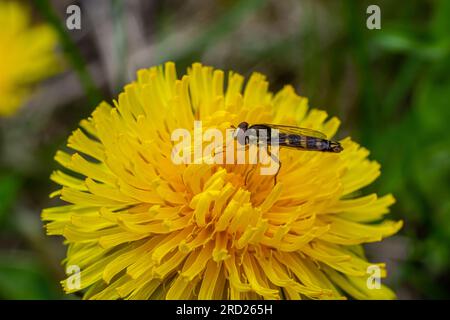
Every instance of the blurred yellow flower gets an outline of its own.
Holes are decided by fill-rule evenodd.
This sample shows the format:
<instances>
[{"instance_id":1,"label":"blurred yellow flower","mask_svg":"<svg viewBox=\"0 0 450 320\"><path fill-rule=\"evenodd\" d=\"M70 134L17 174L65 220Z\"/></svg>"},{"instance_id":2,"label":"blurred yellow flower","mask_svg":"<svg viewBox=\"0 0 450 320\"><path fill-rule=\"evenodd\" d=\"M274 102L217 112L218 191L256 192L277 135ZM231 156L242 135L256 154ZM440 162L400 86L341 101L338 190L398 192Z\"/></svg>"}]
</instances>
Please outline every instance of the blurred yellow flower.
<instances>
[{"instance_id":1,"label":"blurred yellow flower","mask_svg":"<svg viewBox=\"0 0 450 320\"><path fill-rule=\"evenodd\" d=\"M378 289L368 287L369 268L379 268L381 278L386 275L384 263L372 264L366 260L361 244L378 241L397 232L403 223L382 219L395 199L390 195L379 197L375 194L360 196L354 193L374 181L380 175L380 165L367 159L369 152L348 138L340 140L345 150L341 153L306 152L287 149L280 150L282 166L275 186L273 176L262 176L256 169L245 179L250 165L174 164L171 160L172 147L171 132L179 127L193 130L193 120L202 120L204 128L226 129L241 122L290 124L319 130L332 137L340 125L337 118L328 119L324 110L308 109L307 98L299 97L289 85L274 95L268 91L268 83L262 74L253 74L244 86L244 77L230 71L226 82L223 71L195 63L181 79L177 78L174 64L169 62L162 66L139 71L137 81L127 85L113 106L103 102L68 140L68 146L75 152L58 151L56 160L73 173L57 171L50 178L63 187L51 195L60 197L67 205L45 209L42 214L49 235L63 235L68 245L66 265L76 265L81 269L80 286L75 288L68 280L62 281L66 293L83 290L85 299L301 299L340 299L349 296L359 299L394 298L394 293L383 285Z\"/></svg>"},{"instance_id":2,"label":"blurred yellow flower","mask_svg":"<svg viewBox=\"0 0 450 320\"><path fill-rule=\"evenodd\" d=\"M57 40L57 36L53 30L47 25L32 26L30 13L28 9L15 2L9 1L0 1L0 20L2 24L0 32L0 116L6 116L14 114L19 107L24 103L31 93L31 86L37 82L54 73L57 69L56 59L54 51Z\"/></svg>"}]
</instances>

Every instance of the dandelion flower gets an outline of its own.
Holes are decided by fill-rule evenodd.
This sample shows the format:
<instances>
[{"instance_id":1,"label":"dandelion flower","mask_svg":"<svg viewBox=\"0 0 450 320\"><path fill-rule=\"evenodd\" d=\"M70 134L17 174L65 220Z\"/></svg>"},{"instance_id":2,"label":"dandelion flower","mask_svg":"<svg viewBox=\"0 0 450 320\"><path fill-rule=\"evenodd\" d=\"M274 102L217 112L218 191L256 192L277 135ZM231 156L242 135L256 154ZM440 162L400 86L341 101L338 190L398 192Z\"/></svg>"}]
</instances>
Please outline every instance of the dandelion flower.
<instances>
[{"instance_id":1,"label":"dandelion flower","mask_svg":"<svg viewBox=\"0 0 450 320\"><path fill-rule=\"evenodd\" d=\"M349 297L360 299L395 298L393 292L385 286L373 291L367 287L368 268L374 265L379 267L381 278L386 275L384 263L368 263L361 244L379 241L397 232L402 223L382 219L395 199L390 195L379 197L375 194L363 196L356 192L376 179L380 173L380 164L367 159L369 152L347 137L340 141L345 150L339 154L280 149L282 166L275 185L273 177L254 172L244 179L249 165L189 164L175 165L171 160L172 147L171 132L179 127L193 130L193 120L202 120L204 128L219 128L223 130L244 120L250 123L277 123L295 125L323 131L329 138L335 134L340 123L337 118L328 119L324 111L308 108L307 99L297 95L290 85L275 94L268 91L268 83L263 75L254 73L245 84L242 75L230 72L225 82L225 72L195 63L181 79L177 77L174 64L169 62L162 66L138 71L137 81L127 85L113 106L103 101L68 139L68 146L72 151L58 151L55 158L67 170L54 172L50 178L63 187L52 194L65 201L66 205L45 209L42 214L49 235L63 235L68 246L66 265L77 265L81 270L79 287L73 288L67 279L62 282L66 292L82 291L85 299L337 299Z\"/></svg>"},{"instance_id":2,"label":"dandelion flower","mask_svg":"<svg viewBox=\"0 0 450 320\"><path fill-rule=\"evenodd\" d=\"M9 1L8 2L0 1L0 20L2 25L0 32L0 116L6 116L14 114L19 107L24 103L29 96L32 90L31 86L37 82L55 73L56 69L56 57L53 51L57 41L57 37L53 29L46 25L32 26L30 12L24 7L15 2Z\"/></svg>"}]
</instances>

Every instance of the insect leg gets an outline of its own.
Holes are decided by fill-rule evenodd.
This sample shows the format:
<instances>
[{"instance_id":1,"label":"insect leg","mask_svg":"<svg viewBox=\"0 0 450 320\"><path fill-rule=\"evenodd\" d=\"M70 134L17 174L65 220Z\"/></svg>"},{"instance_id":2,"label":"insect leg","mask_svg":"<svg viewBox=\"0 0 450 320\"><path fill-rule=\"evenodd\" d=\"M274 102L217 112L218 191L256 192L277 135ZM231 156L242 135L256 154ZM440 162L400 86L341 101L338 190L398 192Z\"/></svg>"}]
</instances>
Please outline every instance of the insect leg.
<instances>
[{"instance_id":1,"label":"insect leg","mask_svg":"<svg viewBox=\"0 0 450 320\"><path fill-rule=\"evenodd\" d=\"M277 178L279 173L281 169L281 165L282 165L281 161L278 161L279 164L277 172L274 177L274 187L277 183Z\"/></svg>"},{"instance_id":2,"label":"insect leg","mask_svg":"<svg viewBox=\"0 0 450 320\"><path fill-rule=\"evenodd\" d=\"M251 172L253 172L256 168L256 166L253 167L255 168L252 168L247 172L245 177L244 184L245 185L247 186L248 178Z\"/></svg>"},{"instance_id":3,"label":"insect leg","mask_svg":"<svg viewBox=\"0 0 450 320\"><path fill-rule=\"evenodd\" d=\"M268 153L271 158L277 163L278 163L278 168L276 174L274 176L274 187L277 183L277 177L281 169L281 165L282 165L281 161L277 158L276 157L276 156L272 154L270 148L268 148Z\"/></svg>"}]
</instances>

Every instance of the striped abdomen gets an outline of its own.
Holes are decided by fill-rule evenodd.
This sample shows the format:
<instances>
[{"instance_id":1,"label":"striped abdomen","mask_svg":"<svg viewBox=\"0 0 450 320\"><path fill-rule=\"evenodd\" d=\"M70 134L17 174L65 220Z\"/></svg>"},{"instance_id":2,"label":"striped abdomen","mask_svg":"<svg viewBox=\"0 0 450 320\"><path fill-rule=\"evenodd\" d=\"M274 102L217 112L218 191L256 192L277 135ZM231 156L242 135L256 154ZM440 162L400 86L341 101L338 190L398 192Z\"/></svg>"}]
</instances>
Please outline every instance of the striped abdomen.
<instances>
[{"instance_id":1,"label":"striped abdomen","mask_svg":"<svg viewBox=\"0 0 450 320\"><path fill-rule=\"evenodd\" d=\"M330 146L328 140L314 137L300 135L290 134L279 134L279 145L281 146L294 147L306 150L319 151L327 151Z\"/></svg>"}]
</instances>

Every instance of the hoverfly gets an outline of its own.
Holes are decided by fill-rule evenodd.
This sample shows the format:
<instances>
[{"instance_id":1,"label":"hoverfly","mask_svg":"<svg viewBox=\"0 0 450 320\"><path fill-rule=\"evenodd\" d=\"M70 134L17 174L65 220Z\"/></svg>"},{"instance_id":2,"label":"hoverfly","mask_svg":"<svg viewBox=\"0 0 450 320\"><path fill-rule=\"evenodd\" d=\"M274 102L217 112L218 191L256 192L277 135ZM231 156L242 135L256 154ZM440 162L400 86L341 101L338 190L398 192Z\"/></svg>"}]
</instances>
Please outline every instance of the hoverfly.
<instances>
[{"instance_id":1,"label":"hoverfly","mask_svg":"<svg viewBox=\"0 0 450 320\"><path fill-rule=\"evenodd\" d=\"M271 145L272 141L272 130L274 129L278 130L278 141L276 141L280 147L287 147L302 150L339 153L344 149L339 142L328 140L324 133L310 129L284 125L270 124L256 124L249 126L248 122L241 122L236 130L235 137L238 138L245 135L244 144L247 145L251 141L268 145ZM260 130L264 130L265 134L264 137L260 137ZM266 141L261 141L262 138Z\"/></svg>"},{"instance_id":2,"label":"hoverfly","mask_svg":"<svg viewBox=\"0 0 450 320\"><path fill-rule=\"evenodd\" d=\"M273 124L256 124L250 125L246 122L240 122L234 136L242 145L247 146L252 142L256 142L256 144L261 145L271 146L273 141L278 144L278 146L292 148L300 150L338 153L344 149L339 142L330 140L327 139L326 135L321 132L315 130L293 126ZM281 168L281 163L278 158L279 165L274 182L276 184L278 174ZM276 136L274 141L272 135L274 129L278 130L278 135ZM245 179L246 184L250 172L248 172ZM265 134L260 135L261 131Z\"/></svg>"}]
</instances>

